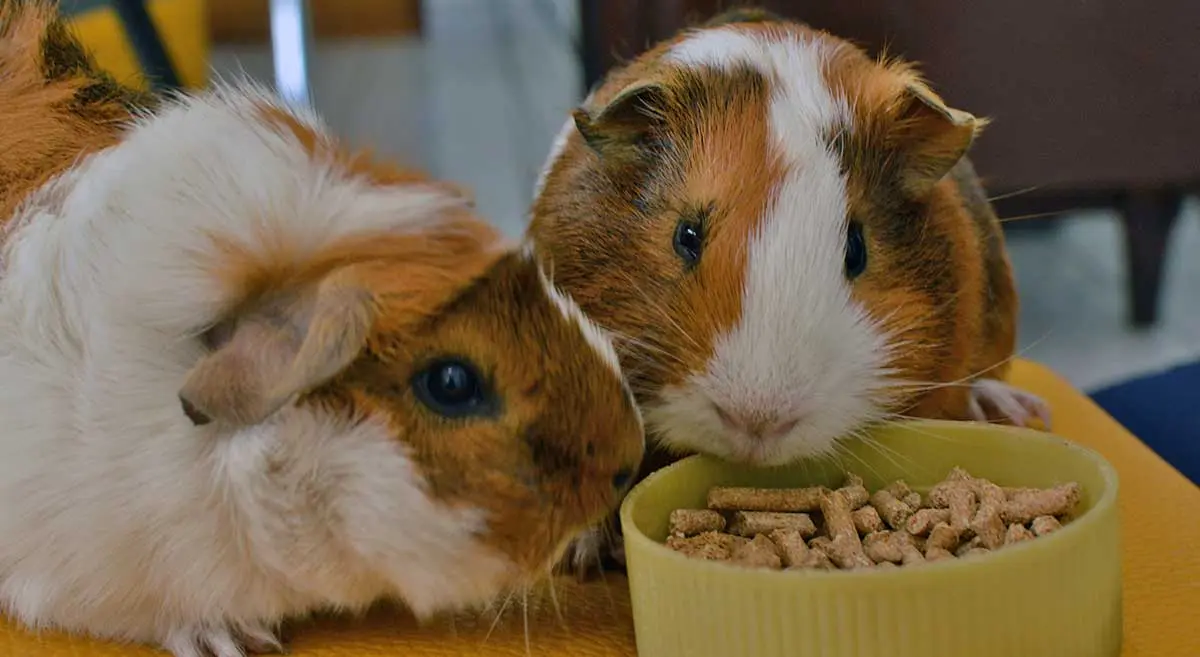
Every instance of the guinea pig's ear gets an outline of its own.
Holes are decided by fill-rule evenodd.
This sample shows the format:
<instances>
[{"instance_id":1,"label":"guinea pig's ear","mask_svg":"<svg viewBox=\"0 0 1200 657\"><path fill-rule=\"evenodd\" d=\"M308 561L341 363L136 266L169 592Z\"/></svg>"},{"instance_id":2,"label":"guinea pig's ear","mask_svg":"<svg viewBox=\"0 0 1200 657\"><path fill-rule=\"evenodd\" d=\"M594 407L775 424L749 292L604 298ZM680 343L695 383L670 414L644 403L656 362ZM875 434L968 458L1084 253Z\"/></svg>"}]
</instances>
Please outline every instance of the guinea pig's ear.
<instances>
[{"instance_id":1,"label":"guinea pig's ear","mask_svg":"<svg viewBox=\"0 0 1200 657\"><path fill-rule=\"evenodd\" d=\"M901 107L894 133L902 154L902 184L906 192L915 197L923 196L956 165L965 154L987 121L966 112L949 107L927 86L919 82L913 82L906 87L901 98Z\"/></svg>"},{"instance_id":2,"label":"guinea pig's ear","mask_svg":"<svg viewBox=\"0 0 1200 657\"><path fill-rule=\"evenodd\" d=\"M665 111L668 101L668 89L661 83L654 81L643 81L634 84L621 91L606 105L592 109L583 107L575 109L573 116L576 127L591 148L602 155L611 154L622 149L636 148L644 144L665 121Z\"/></svg>"},{"instance_id":3,"label":"guinea pig's ear","mask_svg":"<svg viewBox=\"0 0 1200 657\"><path fill-rule=\"evenodd\" d=\"M252 309L230 320L211 334L215 349L192 368L179 392L179 398L185 414L198 426L216 420L237 426L253 425L263 421L297 394L307 391L331 379L354 360L365 344L376 315L375 296L362 283L354 266L348 266L328 275L314 287L281 304Z\"/></svg>"}]
</instances>

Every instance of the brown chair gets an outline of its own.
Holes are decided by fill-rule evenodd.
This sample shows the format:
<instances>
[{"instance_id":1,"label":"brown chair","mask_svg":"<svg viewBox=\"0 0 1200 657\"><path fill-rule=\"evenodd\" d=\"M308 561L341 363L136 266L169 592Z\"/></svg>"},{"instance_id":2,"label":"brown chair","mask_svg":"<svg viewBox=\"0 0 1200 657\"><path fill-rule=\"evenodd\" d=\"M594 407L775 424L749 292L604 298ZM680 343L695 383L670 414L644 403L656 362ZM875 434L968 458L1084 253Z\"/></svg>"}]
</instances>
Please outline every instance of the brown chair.
<instances>
[{"instance_id":1,"label":"brown chair","mask_svg":"<svg viewBox=\"0 0 1200 657\"><path fill-rule=\"evenodd\" d=\"M762 0L756 5L859 42L874 53L886 44L888 52L916 61L948 102L994 120L973 151L973 161L995 198L1000 216L1054 215L1087 207L1111 207L1120 210L1125 225L1132 324L1141 327L1155 323L1165 248L1184 195L1200 184L1200 3L1184 0L1133 2L1125 0L909 0ZM712 0L580 0L584 77L588 88L616 61L636 55L648 45L735 3Z\"/></svg>"}]
</instances>

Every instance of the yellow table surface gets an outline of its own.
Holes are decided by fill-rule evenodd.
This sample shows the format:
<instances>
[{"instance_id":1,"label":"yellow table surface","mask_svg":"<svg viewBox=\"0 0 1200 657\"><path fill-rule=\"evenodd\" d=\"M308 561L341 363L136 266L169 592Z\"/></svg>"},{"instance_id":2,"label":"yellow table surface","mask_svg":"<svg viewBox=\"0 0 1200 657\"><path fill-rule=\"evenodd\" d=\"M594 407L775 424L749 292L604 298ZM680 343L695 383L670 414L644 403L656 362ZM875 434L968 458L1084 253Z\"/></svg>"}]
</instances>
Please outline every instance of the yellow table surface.
<instances>
[{"instance_id":1,"label":"yellow table surface","mask_svg":"<svg viewBox=\"0 0 1200 657\"><path fill-rule=\"evenodd\" d=\"M1020 361L1013 370L1012 381L1043 396L1054 408L1054 432L1100 451L1120 472L1124 551L1125 615L1125 657L1187 657L1200 654L1200 489L1165 463L1085 397L1045 367ZM513 597L493 629L494 613L464 615L419 628L401 611L381 608L364 619L324 619L289 629L291 652L295 657L470 657L533 656L631 657L635 654L626 583L621 576L608 575L605 581L580 586L564 579L556 582L554 597L546 586L529 594L528 605L522 605L520 594ZM37 637L0 622L0 656L107 657L162 657L162 652L73 639L49 632Z\"/></svg>"}]
</instances>

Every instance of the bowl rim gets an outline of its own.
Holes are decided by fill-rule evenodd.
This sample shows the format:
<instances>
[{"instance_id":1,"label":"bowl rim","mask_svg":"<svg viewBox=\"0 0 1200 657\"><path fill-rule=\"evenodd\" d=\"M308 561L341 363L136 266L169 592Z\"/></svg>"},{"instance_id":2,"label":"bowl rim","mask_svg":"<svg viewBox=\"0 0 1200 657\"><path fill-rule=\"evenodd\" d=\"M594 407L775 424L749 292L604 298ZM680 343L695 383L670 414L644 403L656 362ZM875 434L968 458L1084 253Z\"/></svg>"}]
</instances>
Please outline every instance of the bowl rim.
<instances>
[{"instance_id":1,"label":"bowl rim","mask_svg":"<svg viewBox=\"0 0 1200 657\"><path fill-rule=\"evenodd\" d=\"M800 580L861 580L869 578L873 581L919 577L932 571L943 573L955 568L976 568L980 565L1002 564L1005 560L1018 559L1030 549L1044 549L1048 543L1065 541L1079 533L1097 530L1106 516L1115 515L1118 496L1119 476L1114 466L1096 451L1050 432L1004 425L978 425L978 429L989 433L1002 432L1021 440L1038 441L1072 451L1096 467L1104 483L1104 490L1091 508L1053 534L1020 544L1008 546L968 560L950 559L924 564L919 568L836 570L774 570L747 568L726 562L698 559L686 556L649 537L637 525L633 518L634 507L656 481L671 476L672 472L696 461L705 460L725 463L718 458L701 454L688 456L652 473L631 489L622 502L619 512L623 540L638 543L638 549L654 551L657 558L677 559L683 567L748 578L767 578L775 582L783 578L796 578ZM949 427L960 430L977 423L943 420L920 419L888 423L887 427L914 427L932 430Z\"/></svg>"}]
</instances>

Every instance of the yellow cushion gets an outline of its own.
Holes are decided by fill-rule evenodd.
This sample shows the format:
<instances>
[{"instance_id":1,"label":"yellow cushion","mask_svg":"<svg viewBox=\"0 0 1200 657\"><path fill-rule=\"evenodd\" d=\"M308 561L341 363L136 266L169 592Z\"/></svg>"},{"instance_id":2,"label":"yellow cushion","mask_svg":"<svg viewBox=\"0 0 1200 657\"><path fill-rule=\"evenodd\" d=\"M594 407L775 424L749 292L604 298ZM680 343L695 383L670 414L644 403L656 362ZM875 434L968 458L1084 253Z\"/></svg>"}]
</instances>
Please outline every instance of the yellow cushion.
<instances>
[{"instance_id":1,"label":"yellow cushion","mask_svg":"<svg viewBox=\"0 0 1200 657\"><path fill-rule=\"evenodd\" d=\"M183 86L192 89L205 87L209 77L209 34L205 0L148 0L147 9ZM117 14L108 5L70 17L68 23L72 30L92 53L99 65L121 82L141 88L146 88L146 82L135 52L132 48Z\"/></svg>"},{"instance_id":2,"label":"yellow cushion","mask_svg":"<svg viewBox=\"0 0 1200 657\"><path fill-rule=\"evenodd\" d=\"M1120 470L1125 559L1125 657L1180 657L1200 654L1200 489L1186 480L1068 384L1045 368L1028 362L1018 362L1011 377L1015 383L1043 396L1053 407L1056 432L1102 452ZM610 574L605 582L582 585L559 579L555 596L544 586L529 594L527 608L520 593L512 597L500 622L491 629L492 613L465 615L418 628L403 612L382 608L361 620L323 619L291 628L291 645L293 657L513 657L524 656L634 657L633 636L625 580ZM163 654L149 649L115 646L47 633L39 638L0 623L0 655L45 655L53 657L149 657Z\"/></svg>"}]
</instances>

